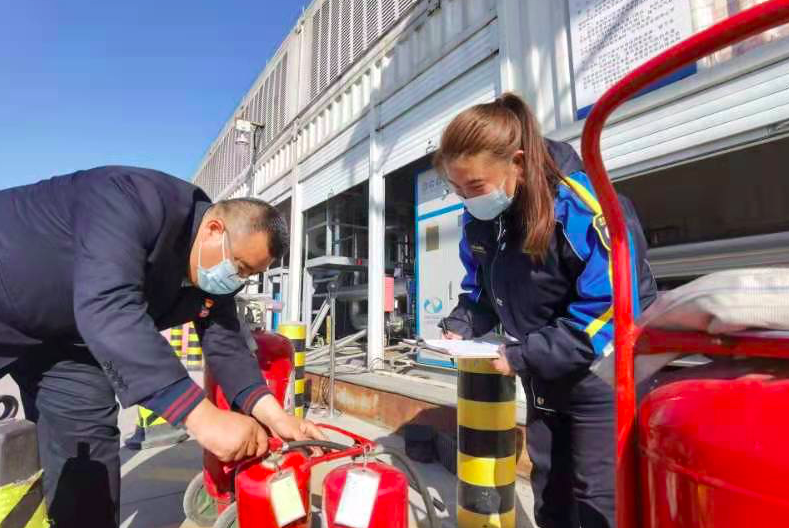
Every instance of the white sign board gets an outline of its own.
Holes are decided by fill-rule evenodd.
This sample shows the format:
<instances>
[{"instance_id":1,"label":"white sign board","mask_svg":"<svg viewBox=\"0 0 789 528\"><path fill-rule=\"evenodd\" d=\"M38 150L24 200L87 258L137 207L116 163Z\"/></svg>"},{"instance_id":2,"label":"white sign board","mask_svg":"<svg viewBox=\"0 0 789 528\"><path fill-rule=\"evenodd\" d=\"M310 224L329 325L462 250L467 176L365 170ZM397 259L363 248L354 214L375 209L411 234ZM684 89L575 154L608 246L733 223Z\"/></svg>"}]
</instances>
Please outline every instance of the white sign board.
<instances>
[{"instance_id":1,"label":"white sign board","mask_svg":"<svg viewBox=\"0 0 789 528\"><path fill-rule=\"evenodd\" d=\"M605 91L632 70L673 45L689 37L692 33L692 18L689 0L569 0L571 41L574 72L574 86L579 119L586 116L590 108ZM681 76L672 76L670 82L695 72L695 66L692 71L684 70Z\"/></svg>"}]
</instances>

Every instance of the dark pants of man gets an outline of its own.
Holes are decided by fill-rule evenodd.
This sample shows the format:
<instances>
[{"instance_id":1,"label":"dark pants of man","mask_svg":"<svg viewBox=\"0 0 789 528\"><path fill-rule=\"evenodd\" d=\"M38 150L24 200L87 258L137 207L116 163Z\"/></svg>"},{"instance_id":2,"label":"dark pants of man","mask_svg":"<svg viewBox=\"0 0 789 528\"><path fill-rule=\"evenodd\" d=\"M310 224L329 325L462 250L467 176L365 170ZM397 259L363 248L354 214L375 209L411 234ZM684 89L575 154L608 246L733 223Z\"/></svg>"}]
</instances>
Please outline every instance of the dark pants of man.
<instances>
[{"instance_id":1,"label":"dark pants of man","mask_svg":"<svg viewBox=\"0 0 789 528\"><path fill-rule=\"evenodd\" d=\"M34 349L27 348L19 358L3 370L1 374L10 374L19 386L26 418L37 424L39 455L44 472L43 482L49 513L55 528L113 528L119 526L120 470L119 446L120 434L117 424L119 407L110 383L100 367L86 347L69 344L48 343Z\"/></svg>"},{"instance_id":2,"label":"dark pants of man","mask_svg":"<svg viewBox=\"0 0 789 528\"><path fill-rule=\"evenodd\" d=\"M614 494L615 458L614 397L612 389L591 373L570 390L568 400L555 412L538 409L532 400L527 381L528 408L527 431L527 449L533 465L531 483L535 499L535 518L539 528L615 528Z\"/></svg>"}]
</instances>

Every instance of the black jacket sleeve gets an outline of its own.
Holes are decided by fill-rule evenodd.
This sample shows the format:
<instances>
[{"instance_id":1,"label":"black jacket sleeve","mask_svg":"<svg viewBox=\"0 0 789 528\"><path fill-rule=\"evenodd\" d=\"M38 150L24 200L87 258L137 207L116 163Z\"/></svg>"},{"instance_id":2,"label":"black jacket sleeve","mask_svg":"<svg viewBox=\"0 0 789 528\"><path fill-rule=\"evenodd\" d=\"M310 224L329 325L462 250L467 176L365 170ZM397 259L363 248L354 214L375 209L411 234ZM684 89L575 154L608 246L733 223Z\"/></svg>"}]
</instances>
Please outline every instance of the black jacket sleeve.
<instances>
[{"instance_id":1,"label":"black jacket sleeve","mask_svg":"<svg viewBox=\"0 0 789 528\"><path fill-rule=\"evenodd\" d=\"M155 189L136 184L127 176L120 172L97 181L83 180L78 200L72 212L72 225L75 247L74 288L73 309L78 332L107 375L122 405L130 406L185 378L188 374L173 353L169 344L160 334L148 313L144 292L146 262L149 250L154 244L164 217L164 204Z\"/></svg>"},{"instance_id":2,"label":"black jacket sleeve","mask_svg":"<svg viewBox=\"0 0 789 528\"><path fill-rule=\"evenodd\" d=\"M458 304L447 317L442 320L443 328L460 336L464 339L469 339L487 334L498 324L499 320L491 306L484 291L482 291L479 300L475 302L471 298L471 294L466 293L459 295Z\"/></svg>"},{"instance_id":3,"label":"black jacket sleeve","mask_svg":"<svg viewBox=\"0 0 789 528\"><path fill-rule=\"evenodd\" d=\"M208 367L220 385L227 399L246 412L250 412L255 402L269 392L260 372L260 368L244 337L241 320L237 316L236 304L232 296L218 297L215 305L211 308L209 317L195 321L195 327L198 333ZM236 401L243 392L243 401Z\"/></svg>"}]
</instances>

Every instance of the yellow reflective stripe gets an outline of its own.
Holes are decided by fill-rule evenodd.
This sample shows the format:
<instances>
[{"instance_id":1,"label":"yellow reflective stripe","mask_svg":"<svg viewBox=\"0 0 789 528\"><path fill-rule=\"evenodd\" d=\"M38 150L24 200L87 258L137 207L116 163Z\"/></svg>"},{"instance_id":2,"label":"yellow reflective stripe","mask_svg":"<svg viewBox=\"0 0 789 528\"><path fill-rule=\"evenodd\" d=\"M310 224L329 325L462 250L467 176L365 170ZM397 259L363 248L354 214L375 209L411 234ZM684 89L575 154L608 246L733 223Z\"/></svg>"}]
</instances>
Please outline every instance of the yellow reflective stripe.
<instances>
[{"instance_id":1,"label":"yellow reflective stripe","mask_svg":"<svg viewBox=\"0 0 789 528\"><path fill-rule=\"evenodd\" d=\"M469 511L459 506L457 507L457 516L458 528L478 528L482 527L489 528L516 528L516 521L514 509L509 512L502 514L483 515Z\"/></svg>"},{"instance_id":2,"label":"yellow reflective stripe","mask_svg":"<svg viewBox=\"0 0 789 528\"><path fill-rule=\"evenodd\" d=\"M298 394L304 393L305 389L305 380L303 379L298 379L300 380L295 380L294 387L295 394L296 393L300 393Z\"/></svg>"},{"instance_id":3,"label":"yellow reflective stripe","mask_svg":"<svg viewBox=\"0 0 789 528\"><path fill-rule=\"evenodd\" d=\"M167 421L161 417L157 416L157 417L152 423L147 423L148 418L153 415L155 415L153 411L146 408L138 405L138 409L139 425L144 428L147 428L156 425L167 423Z\"/></svg>"},{"instance_id":4,"label":"yellow reflective stripe","mask_svg":"<svg viewBox=\"0 0 789 528\"><path fill-rule=\"evenodd\" d=\"M294 355L294 362L296 367L300 367L305 365L305 358L306 354L302 352L296 352Z\"/></svg>"},{"instance_id":5,"label":"yellow reflective stripe","mask_svg":"<svg viewBox=\"0 0 789 528\"><path fill-rule=\"evenodd\" d=\"M51 526L47 516L47 512L45 502L42 500L35 512L24 528L47 528Z\"/></svg>"},{"instance_id":6,"label":"yellow reflective stripe","mask_svg":"<svg viewBox=\"0 0 789 528\"><path fill-rule=\"evenodd\" d=\"M493 368L491 359L458 359L457 366L458 364L458 370L465 372L484 374L498 374L500 373Z\"/></svg>"},{"instance_id":7,"label":"yellow reflective stripe","mask_svg":"<svg viewBox=\"0 0 789 528\"><path fill-rule=\"evenodd\" d=\"M505 486L513 483L516 479L516 461L515 456L506 457L498 459L494 458L478 458L469 456L459 452L458 455L458 478L464 482L478 486L487 487L496 487Z\"/></svg>"},{"instance_id":8,"label":"yellow reflective stripe","mask_svg":"<svg viewBox=\"0 0 789 528\"><path fill-rule=\"evenodd\" d=\"M585 332L591 337L595 336L611 319L613 316L613 306L610 306L608 310L603 314L599 317L593 321L586 327Z\"/></svg>"},{"instance_id":9,"label":"yellow reflective stripe","mask_svg":"<svg viewBox=\"0 0 789 528\"><path fill-rule=\"evenodd\" d=\"M516 427L516 406L515 401L501 402L489 403L491 402L480 402L458 398L457 404L458 408L457 416L458 424L465 427L478 430L493 431L506 431Z\"/></svg>"},{"instance_id":10,"label":"yellow reflective stripe","mask_svg":"<svg viewBox=\"0 0 789 528\"><path fill-rule=\"evenodd\" d=\"M562 182L571 188L595 215L602 213L602 208L594 195L590 192L579 182L566 176Z\"/></svg>"},{"instance_id":11,"label":"yellow reflective stripe","mask_svg":"<svg viewBox=\"0 0 789 528\"><path fill-rule=\"evenodd\" d=\"M41 486L41 480L43 473L43 469L39 471L27 479L21 482L15 482L0 486L0 523L6 520L9 514L17 507L20 502L30 491L35 486ZM30 512L31 517L25 525L25 528L41 528L49 526L46 514L46 510L43 498L43 490L41 493L41 501L34 512Z\"/></svg>"}]
</instances>

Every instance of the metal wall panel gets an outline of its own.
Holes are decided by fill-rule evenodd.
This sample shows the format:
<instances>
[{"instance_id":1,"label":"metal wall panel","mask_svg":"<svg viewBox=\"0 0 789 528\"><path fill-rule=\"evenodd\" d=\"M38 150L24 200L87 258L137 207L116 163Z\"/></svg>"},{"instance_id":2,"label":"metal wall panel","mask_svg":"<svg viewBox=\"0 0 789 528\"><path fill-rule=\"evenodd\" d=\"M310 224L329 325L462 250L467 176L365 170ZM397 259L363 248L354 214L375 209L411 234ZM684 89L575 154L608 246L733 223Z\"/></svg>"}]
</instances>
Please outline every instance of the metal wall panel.
<instances>
[{"instance_id":1,"label":"metal wall panel","mask_svg":"<svg viewBox=\"0 0 789 528\"><path fill-rule=\"evenodd\" d=\"M291 173L289 172L267 186L265 190L258 195L259 198L274 205L283 201L289 197L291 192Z\"/></svg>"},{"instance_id":2,"label":"metal wall panel","mask_svg":"<svg viewBox=\"0 0 789 528\"><path fill-rule=\"evenodd\" d=\"M385 127L398 116L421 101L427 96L443 88L450 82L489 57L498 50L498 24L494 22L478 32L463 44L441 59L428 70L420 75L402 89L398 91L382 103L380 111L381 125ZM489 81L493 83L493 75Z\"/></svg>"},{"instance_id":3,"label":"metal wall panel","mask_svg":"<svg viewBox=\"0 0 789 528\"><path fill-rule=\"evenodd\" d=\"M773 127L789 120L789 60L785 60L755 72L669 102L658 107L633 112L632 116L606 127L601 142L603 157L612 179L616 179L674 164L769 138L771 133L782 133L782 127ZM566 131L559 131L551 136L571 140L579 149L580 124L569 135ZM635 100L636 106L645 103ZM678 89L667 87L662 90Z\"/></svg>"},{"instance_id":4,"label":"metal wall panel","mask_svg":"<svg viewBox=\"0 0 789 528\"><path fill-rule=\"evenodd\" d=\"M498 57L494 56L489 58L422 101L383 129L383 141L381 158L384 174L389 173L424 156L437 146L443 129L455 115L472 105L493 100L497 94Z\"/></svg>"},{"instance_id":5,"label":"metal wall panel","mask_svg":"<svg viewBox=\"0 0 789 528\"><path fill-rule=\"evenodd\" d=\"M362 117L355 123L349 127L327 144L300 162L300 178L302 181L310 177L334 159L342 155L361 141L367 139L369 128L365 117Z\"/></svg>"},{"instance_id":6,"label":"metal wall panel","mask_svg":"<svg viewBox=\"0 0 789 528\"><path fill-rule=\"evenodd\" d=\"M306 210L328 199L330 195L336 195L368 179L370 166L369 153L370 155L369 139L365 139L350 150L337 157L316 173L304 181L303 196L303 210Z\"/></svg>"}]
</instances>

